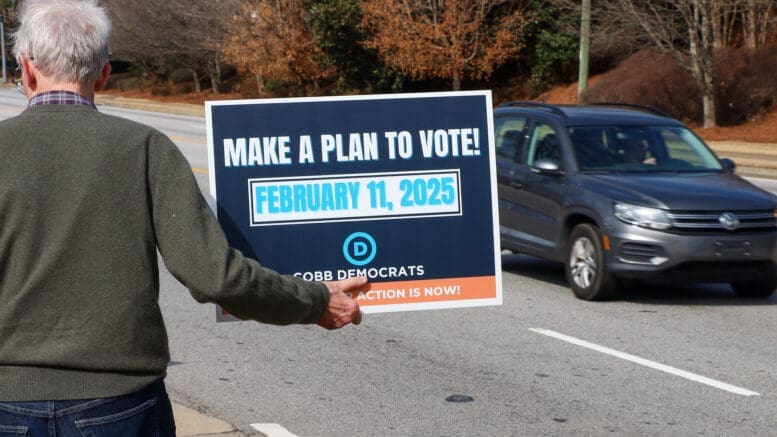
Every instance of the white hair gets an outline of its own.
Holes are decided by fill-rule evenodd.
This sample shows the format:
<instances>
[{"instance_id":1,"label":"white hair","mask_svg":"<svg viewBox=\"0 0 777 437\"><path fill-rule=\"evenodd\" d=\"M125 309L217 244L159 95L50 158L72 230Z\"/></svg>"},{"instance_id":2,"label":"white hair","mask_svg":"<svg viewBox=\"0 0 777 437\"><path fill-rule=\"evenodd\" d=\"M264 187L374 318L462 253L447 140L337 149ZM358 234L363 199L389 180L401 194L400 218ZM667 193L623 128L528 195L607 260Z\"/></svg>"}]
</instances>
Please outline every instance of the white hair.
<instances>
[{"instance_id":1,"label":"white hair","mask_svg":"<svg viewBox=\"0 0 777 437\"><path fill-rule=\"evenodd\" d=\"M84 84L96 80L105 64L109 61L108 47L111 30L110 20L104 8L100 6L96 0L24 0L20 6L18 14L19 26L13 35L14 45L14 55L18 61L22 55L31 62L45 75L56 81Z\"/></svg>"}]
</instances>

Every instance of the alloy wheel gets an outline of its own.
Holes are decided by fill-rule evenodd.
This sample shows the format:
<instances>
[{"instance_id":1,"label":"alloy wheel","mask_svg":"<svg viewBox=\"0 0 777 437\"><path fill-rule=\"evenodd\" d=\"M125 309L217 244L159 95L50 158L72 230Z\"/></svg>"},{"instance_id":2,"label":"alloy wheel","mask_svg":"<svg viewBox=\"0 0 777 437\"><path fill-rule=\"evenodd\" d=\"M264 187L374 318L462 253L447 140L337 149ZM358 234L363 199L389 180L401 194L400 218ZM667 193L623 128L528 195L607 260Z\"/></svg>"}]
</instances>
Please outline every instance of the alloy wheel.
<instances>
[{"instance_id":1,"label":"alloy wheel","mask_svg":"<svg viewBox=\"0 0 777 437\"><path fill-rule=\"evenodd\" d=\"M571 269L571 275L573 280L577 286L583 289L589 288L596 278L597 270L597 266L595 256L595 249L592 242L587 238L583 237L576 240L571 251L569 261Z\"/></svg>"}]
</instances>

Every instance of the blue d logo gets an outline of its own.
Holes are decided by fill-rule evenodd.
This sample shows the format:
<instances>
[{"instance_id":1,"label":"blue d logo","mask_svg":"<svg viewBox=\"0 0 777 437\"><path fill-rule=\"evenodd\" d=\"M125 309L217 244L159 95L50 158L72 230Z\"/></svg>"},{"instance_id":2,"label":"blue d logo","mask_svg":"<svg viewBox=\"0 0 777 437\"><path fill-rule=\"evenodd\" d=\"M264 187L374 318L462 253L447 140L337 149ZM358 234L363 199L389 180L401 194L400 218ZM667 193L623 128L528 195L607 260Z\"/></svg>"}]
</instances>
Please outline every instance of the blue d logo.
<instances>
[{"instance_id":1,"label":"blue d logo","mask_svg":"<svg viewBox=\"0 0 777 437\"><path fill-rule=\"evenodd\" d=\"M364 232L355 232L347 237L343 245L343 254L348 262L356 266L363 266L370 263L375 257L377 253L377 244L372 236Z\"/></svg>"},{"instance_id":2,"label":"blue d logo","mask_svg":"<svg viewBox=\"0 0 777 437\"><path fill-rule=\"evenodd\" d=\"M366 244L365 243L360 241L357 241L353 243L353 255L356 257L362 257L366 254L368 249Z\"/></svg>"}]
</instances>

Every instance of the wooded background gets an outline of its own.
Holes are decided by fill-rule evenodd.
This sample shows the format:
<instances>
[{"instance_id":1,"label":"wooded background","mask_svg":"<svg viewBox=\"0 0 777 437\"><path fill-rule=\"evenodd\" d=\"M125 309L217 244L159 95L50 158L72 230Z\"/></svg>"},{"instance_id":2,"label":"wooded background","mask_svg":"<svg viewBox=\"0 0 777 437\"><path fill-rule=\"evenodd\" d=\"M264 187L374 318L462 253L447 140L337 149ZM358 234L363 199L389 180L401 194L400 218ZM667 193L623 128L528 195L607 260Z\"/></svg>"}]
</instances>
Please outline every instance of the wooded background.
<instances>
[{"instance_id":1,"label":"wooded background","mask_svg":"<svg viewBox=\"0 0 777 437\"><path fill-rule=\"evenodd\" d=\"M117 74L116 87L145 86L160 94L208 89L211 93L237 92L248 97L296 96L478 89L493 89L496 101L535 97L552 85L576 81L579 62L581 0L102 0L113 18L112 57ZM706 126L738 123L771 109L777 92L777 7L775 0L591 0L590 74L620 71L618 76L595 83L581 96L584 101L616 101L653 105L680 119L702 122ZM15 25L12 9L15 2L4 0L3 20L7 30Z\"/></svg>"}]
</instances>

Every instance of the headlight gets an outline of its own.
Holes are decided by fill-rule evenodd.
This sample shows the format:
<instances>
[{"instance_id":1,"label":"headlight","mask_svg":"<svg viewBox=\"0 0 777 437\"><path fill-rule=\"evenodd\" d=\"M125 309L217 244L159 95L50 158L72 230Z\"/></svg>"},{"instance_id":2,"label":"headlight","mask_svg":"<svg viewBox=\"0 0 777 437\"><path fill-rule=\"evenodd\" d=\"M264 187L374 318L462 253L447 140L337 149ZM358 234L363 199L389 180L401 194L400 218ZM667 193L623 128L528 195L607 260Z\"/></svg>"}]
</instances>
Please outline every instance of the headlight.
<instances>
[{"instance_id":1,"label":"headlight","mask_svg":"<svg viewBox=\"0 0 777 437\"><path fill-rule=\"evenodd\" d=\"M663 230L668 229L672 227L672 223L667 214L663 211L658 209L638 206L621 203L615 203L615 216L619 219L627 223L648 228Z\"/></svg>"}]
</instances>

